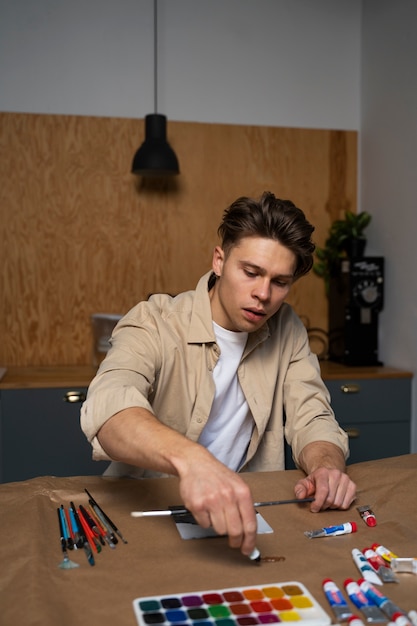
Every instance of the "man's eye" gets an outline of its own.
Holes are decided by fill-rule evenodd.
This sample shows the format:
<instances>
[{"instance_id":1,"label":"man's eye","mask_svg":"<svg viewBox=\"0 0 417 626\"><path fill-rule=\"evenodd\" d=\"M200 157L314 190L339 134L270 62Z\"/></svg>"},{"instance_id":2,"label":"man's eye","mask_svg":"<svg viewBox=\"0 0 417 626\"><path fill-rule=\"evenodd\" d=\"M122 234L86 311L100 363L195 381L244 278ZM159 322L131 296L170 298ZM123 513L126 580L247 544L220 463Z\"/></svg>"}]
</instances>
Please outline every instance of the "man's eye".
<instances>
[{"instance_id":1,"label":"man's eye","mask_svg":"<svg viewBox=\"0 0 417 626\"><path fill-rule=\"evenodd\" d=\"M244 270L246 275L249 277L256 277L256 272L249 270Z\"/></svg>"}]
</instances>

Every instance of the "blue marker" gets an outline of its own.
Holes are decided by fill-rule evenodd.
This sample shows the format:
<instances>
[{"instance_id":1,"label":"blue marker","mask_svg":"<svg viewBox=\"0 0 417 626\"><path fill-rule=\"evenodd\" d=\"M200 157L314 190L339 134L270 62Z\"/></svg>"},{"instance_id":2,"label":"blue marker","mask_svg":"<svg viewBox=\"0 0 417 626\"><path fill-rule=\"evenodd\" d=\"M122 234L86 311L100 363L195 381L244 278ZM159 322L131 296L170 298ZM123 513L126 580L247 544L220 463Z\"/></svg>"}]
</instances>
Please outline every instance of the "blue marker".
<instances>
[{"instance_id":1,"label":"blue marker","mask_svg":"<svg viewBox=\"0 0 417 626\"><path fill-rule=\"evenodd\" d=\"M325 579L322 584L324 592L331 608L337 620L344 621L348 620L353 614L350 609L342 593L333 580L329 579Z\"/></svg>"}]
</instances>

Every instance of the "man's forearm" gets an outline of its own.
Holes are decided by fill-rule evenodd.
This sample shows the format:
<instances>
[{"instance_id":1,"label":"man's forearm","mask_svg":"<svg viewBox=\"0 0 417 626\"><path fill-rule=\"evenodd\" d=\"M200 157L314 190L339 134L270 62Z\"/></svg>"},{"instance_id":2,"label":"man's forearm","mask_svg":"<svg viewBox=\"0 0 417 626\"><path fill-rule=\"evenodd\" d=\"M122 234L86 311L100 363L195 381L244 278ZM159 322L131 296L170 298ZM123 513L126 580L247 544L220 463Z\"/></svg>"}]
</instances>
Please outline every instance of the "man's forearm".
<instances>
[{"instance_id":1,"label":"man's forearm","mask_svg":"<svg viewBox=\"0 0 417 626\"><path fill-rule=\"evenodd\" d=\"M343 472L347 469L343 452L339 447L332 443L323 441L318 441L306 445L302 450L299 456L299 464L307 475L322 467L330 469L337 469Z\"/></svg>"},{"instance_id":2,"label":"man's forearm","mask_svg":"<svg viewBox=\"0 0 417 626\"><path fill-rule=\"evenodd\" d=\"M119 412L110 418L101 428L97 435L100 444L111 459L139 467L150 469L167 474L178 475L186 459L196 454L209 454L203 447L189 440L181 434L160 422L152 413L145 409L136 407L132 407Z\"/></svg>"}]
</instances>

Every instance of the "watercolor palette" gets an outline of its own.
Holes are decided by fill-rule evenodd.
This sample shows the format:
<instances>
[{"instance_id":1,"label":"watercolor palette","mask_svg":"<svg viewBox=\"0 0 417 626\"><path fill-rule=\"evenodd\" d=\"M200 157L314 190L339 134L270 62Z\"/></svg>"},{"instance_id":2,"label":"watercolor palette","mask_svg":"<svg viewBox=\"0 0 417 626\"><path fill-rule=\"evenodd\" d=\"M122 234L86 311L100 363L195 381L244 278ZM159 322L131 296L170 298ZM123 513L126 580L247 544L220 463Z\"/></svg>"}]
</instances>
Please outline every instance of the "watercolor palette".
<instances>
[{"instance_id":1,"label":"watercolor palette","mask_svg":"<svg viewBox=\"0 0 417 626\"><path fill-rule=\"evenodd\" d=\"M300 626L326 626L331 623L331 619L302 583L294 581L236 588L184 593L173 595L136 598L132 603L139 626L251 626L295 622Z\"/></svg>"}]
</instances>

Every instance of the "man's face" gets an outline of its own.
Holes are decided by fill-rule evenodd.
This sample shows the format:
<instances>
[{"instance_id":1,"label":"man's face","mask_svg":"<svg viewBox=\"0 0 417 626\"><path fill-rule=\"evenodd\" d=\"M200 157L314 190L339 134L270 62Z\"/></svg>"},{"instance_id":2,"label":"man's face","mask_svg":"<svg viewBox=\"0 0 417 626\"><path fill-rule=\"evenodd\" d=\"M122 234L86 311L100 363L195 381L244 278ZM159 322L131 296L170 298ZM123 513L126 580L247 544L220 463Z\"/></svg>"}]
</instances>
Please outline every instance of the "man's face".
<instances>
[{"instance_id":1,"label":"man's face","mask_svg":"<svg viewBox=\"0 0 417 626\"><path fill-rule=\"evenodd\" d=\"M276 313L287 296L294 279L296 260L295 254L277 241L269 238L255 237L246 237L230 250L227 257L221 247L217 246L213 254L213 270L219 277L210 293L213 321L230 331L253 332L261 327L270 317Z\"/></svg>"}]
</instances>

